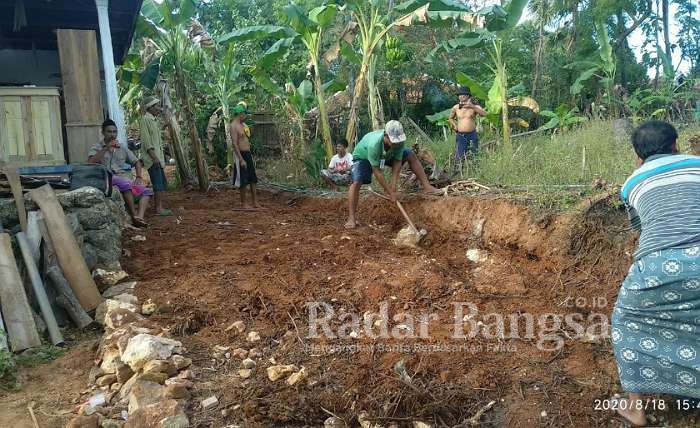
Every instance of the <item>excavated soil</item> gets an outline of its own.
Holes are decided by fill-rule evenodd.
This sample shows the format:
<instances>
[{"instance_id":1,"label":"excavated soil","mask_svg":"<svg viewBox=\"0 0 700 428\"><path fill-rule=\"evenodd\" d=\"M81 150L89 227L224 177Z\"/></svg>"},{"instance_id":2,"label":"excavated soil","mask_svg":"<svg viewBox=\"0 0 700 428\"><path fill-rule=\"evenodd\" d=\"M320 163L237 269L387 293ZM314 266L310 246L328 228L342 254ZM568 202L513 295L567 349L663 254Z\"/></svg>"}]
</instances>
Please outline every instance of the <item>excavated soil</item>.
<instances>
[{"instance_id":1,"label":"excavated soil","mask_svg":"<svg viewBox=\"0 0 700 428\"><path fill-rule=\"evenodd\" d=\"M383 426L410 426L418 420L434 426L470 426L470 419L492 401L496 402L475 421L484 426L536 426L617 427L623 424L612 412L595 410L594 403L620 390L610 342L597 327L582 341L568 325L552 325L553 315L579 314L582 320L596 313L610 316L619 284L626 273L635 243L623 213L605 195L585 200L568 215L533 218L526 207L502 197L411 199L404 204L419 225L430 230L419 249L396 248L391 241L404 223L399 213L382 199L366 197L361 202L359 230L344 230L345 201L341 199L314 199L279 193L263 193L264 212L233 211L239 196L233 190L219 190L204 196L192 193L169 194L168 201L176 216L152 219L149 230L125 232L123 266L139 284L135 292L142 301L150 297L160 307L151 319L170 329L173 336L184 343L195 367L195 392L187 411L193 426L319 426L332 414L354 427L363 411L373 423ZM347 339L308 338L310 302L322 302L336 313L329 323L334 332L351 318L340 319L341 314L357 314L362 325L365 312L379 312L381 302L387 302L390 317L402 311L415 316L414 330L427 329L426 338L371 338L365 330ZM470 302L480 311L464 324L480 322L491 329L470 339L453 338L454 302ZM293 386L268 380L265 368L275 363L304 367L309 378ZM250 379L238 377L240 359L224 354L255 347L263 351ZM666 411L651 413L660 424L695 427L698 414ZM536 327L532 337L523 325L509 330L508 316L550 320ZM229 326L240 319L262 338L253 344ZM85 351L79 349L74 369L86 384ZM500 314L506 318L505 332L497 332L486 313ZM220 402L217 408L203 410L199 401L215 394ZM0 401L0 410L9 408L7 402L22 400L16 394ZM419 315L430 313L439 318L420 324ZM552 351L539 349L560 340L562 346ZM389 321L389 330L409 321L400 319ZM130 240L135 233L147 236L145 243ZM334 352L320 345L349 345ZM52 406L48 398L38 398L44 409ZM41 370L40 374L68 359L70 355ZM65 396L81 387L69 383Z\"/></svg>"},{"instance_id":2,"label":"excavated soil","mask_svg":"<svg viewBox=\"0 0 700 428\"><path fill-rule=\"evenodd\" d=\"M414 420L445 427L463 423L493 399L497 403L479 419L484 426L620 426L620 422L609 412L594 410L594 402L619 390L610 340L599 337L601 328L587 341L573 340L570 327L545 324L529 339L521 326L519 338L477 337L465 340L452 338L454 302L472 302L481 313L532 314L536 320L545 314L581 313L582 319L596 312L610 315L619 284L628 268L635 238L627 231L625 215L604 196L583 201L571 215L535 222L526 208L505 199L474 198L416 199L407 201L407 208L430 233L419 249L396 248L391 240L404 223L398 211L379 198L364 198L361 205L362 227L354 231L344 230L345 201L341 199L300 199L287 194L266 194L263 202L267 209L260 212L231 211L237 204L236 192L224 190L208 195L180 194L169 197L178 217L154 220L144 244L125 239L132 256L124 261L125 268L139 281L138 298L153 298L162 310L153 318L167 326L185 344L198 366L196 396L189 411L196 426L318 426L332 414L355 426L362 410L377 424L409 426ZM338 319L343 312L358 314L361 323L366 312L378 312L380 302L388 302L390 317L399 312L437 314L439 320L429 322L427 339L373 339L362 333L355 339L309 339L309 302L325 302L337 314L330 323L334 331L348 319ZM265 368L274 362L305 367L309 379L294 386L268 380ZM230 349L259 347L263 353L250 380L238 377L240 359L225 357L219 345ZM563 346L555 351L538 350L539 331L562 337ZM228 325L240 319L263 339L253 345ZM202 411L199 401L214 394L221 400L217 409ZM413 351L415 345L463 345L458 352L447 348ZM479 248L484 261L469 261L466 251ZM343 345L368 345L334 351L314 345ZM675 414L660 412L662 421L679 417Z\"/></svg>"}]
</instances>

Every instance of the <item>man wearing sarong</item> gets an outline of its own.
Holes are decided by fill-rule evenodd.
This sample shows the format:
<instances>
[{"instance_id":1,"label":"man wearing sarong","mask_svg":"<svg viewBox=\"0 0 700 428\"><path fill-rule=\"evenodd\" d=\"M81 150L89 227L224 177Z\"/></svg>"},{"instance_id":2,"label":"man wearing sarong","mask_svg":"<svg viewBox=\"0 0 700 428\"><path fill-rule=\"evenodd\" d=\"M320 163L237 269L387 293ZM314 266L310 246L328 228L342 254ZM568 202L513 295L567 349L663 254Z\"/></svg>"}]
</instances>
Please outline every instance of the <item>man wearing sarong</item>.
<instances>
[{"instance_id":1,"label":"man wearing sarong","mask_svg":"<svg viewBox=\"0 0 700 428\"><path fill-rule=\"evenodd\" d=\"M642 394L669 394L681 398L700 399L700 337L698 329L700 325L700 157L678 154L676 130L670 124L659 121L649 121L633 132L632 143L642 165L627 179L621 190L621 198L627 207L632 225L641 232L633 263L620 289L613 314L611 335L622 388L630 395L627 399L616 396L616 410L631 423L638 426L647 425Z\"/></svg>"}]
</instances>

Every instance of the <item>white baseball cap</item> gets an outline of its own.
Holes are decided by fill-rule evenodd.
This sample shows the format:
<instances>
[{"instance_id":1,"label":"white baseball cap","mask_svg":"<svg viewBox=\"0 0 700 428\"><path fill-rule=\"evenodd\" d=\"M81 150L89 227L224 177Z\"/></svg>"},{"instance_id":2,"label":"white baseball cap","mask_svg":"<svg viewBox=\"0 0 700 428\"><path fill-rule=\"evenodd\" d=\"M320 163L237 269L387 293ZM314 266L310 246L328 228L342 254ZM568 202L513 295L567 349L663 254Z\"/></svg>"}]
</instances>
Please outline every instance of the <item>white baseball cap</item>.
<instances>
[{"instance_id":1,"label":"white baseball cap","mask_svg":"<svg viewBox=\"0 0 700 428\"><path fill-rule=\"evenodd\" d=\"M407 139L402 125L399 121L395 120L390 120L392 121L387 122L385 126L385 132L388 136L392 144L398 144L403 142Z\"/></svg>"}]
</instances>

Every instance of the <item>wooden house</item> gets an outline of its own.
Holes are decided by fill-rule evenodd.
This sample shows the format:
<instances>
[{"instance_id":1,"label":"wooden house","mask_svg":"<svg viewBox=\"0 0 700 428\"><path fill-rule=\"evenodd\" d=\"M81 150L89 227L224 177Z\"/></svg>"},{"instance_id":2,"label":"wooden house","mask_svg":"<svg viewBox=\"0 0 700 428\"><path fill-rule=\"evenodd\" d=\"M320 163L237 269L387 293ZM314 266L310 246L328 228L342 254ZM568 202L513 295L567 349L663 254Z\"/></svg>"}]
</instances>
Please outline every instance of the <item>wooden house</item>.
<instances>
[{"instance_id":1,"label":"wooden house","mask_svg":"<svg viewBox=\"0 0 700 428\"><path fill-rule=\"evenodd\" d=\"M61 165L67 163L86 163L89 148L100 138L100 125L107 116L118 122L121 138L125 138L123 114L119 106L115 64L121 64L129 50L142 0L0 0L0 165L33 166Z\"/></svg>"}]
</instances>

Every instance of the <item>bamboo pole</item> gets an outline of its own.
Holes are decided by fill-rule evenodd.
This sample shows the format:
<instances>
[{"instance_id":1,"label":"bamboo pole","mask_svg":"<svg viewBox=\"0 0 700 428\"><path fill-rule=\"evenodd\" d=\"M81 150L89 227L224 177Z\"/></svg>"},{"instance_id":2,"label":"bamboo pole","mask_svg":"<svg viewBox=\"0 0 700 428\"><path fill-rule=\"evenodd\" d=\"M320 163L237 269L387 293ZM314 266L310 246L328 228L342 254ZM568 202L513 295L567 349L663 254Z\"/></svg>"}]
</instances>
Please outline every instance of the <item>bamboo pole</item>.
<instances>
[{"instance_id":1,"label":"bamboo pole","mask_svg":"<svg viewBox=\"0 0 700 428\"><path fill-rule=\"evenodd\" d=\"M60 331L55 317L47 296L46 291L33 257L31 250L30 245L24 232L20 232L16 236L27 270L31 284L44 320L47 326L52 345L64 344L64 340Z\"/></svg>"}]
</instances>

